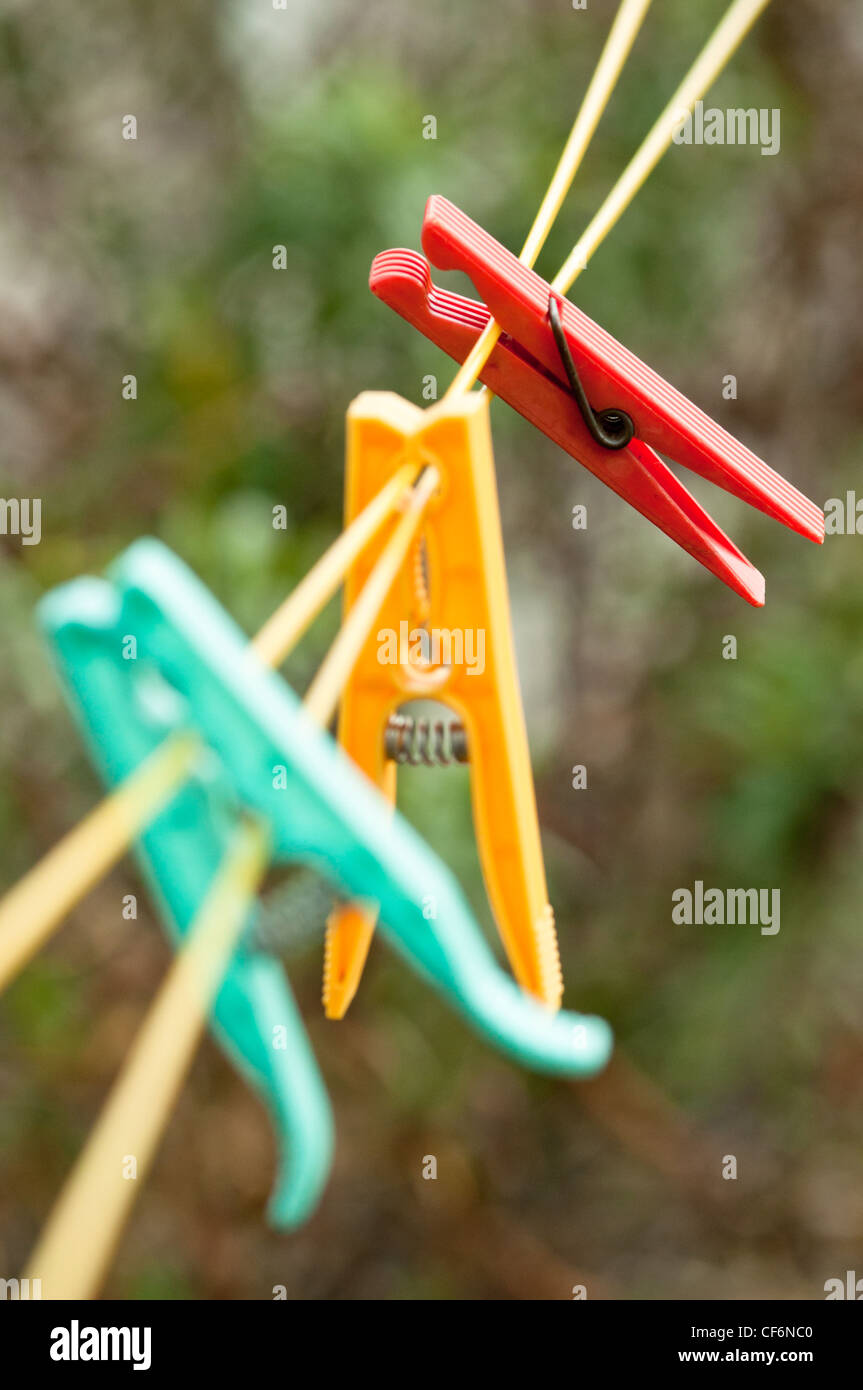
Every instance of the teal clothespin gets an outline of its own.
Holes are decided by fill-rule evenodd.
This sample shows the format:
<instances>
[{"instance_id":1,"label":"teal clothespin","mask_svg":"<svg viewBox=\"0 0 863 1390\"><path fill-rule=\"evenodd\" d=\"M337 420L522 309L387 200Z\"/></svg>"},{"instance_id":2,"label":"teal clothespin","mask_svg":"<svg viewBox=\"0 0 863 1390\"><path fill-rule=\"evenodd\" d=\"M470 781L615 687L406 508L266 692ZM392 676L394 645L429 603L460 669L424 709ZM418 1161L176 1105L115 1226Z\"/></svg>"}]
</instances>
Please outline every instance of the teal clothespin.
<instances>
[{"instance_id":1,"label":"teal clothespin","mask_svg":"<svg viewBox=\"0 0 863 1390\"><path fill-rule=\"evenodd\" d=\"M450 872L408 824L396 814L325 733L312 723L283 679L260 662L243 634L189 569L158 541L140 540L121 556L104 580L80 579L49 594L40 607L42 625L54 643L63 678L97 765L110 786L123 779L171 733L189 728L201 736L202 754L188 782L143 834L138 851L170 933L176 939L187 931L220 859L241 807L265 821L277 861L301 861L323 873L345 897L379 902L382 928L394 946L462 1011L476 1028L520 1063L545 1072L584 1077L598 1072L611 1053L611 1031L602 1019L549 1011L524 993L498 966ZM253 946L248 930L215 1003L213 1026L231 1057L268 1103L280 1144L279 1177L269 1213L277 1225L296 1224L311 1209L327 1176L332 1149L332 1120L320 1075L279 963ZM425 916L432 901L436 916Z\"/></svg>"}]
</instances>

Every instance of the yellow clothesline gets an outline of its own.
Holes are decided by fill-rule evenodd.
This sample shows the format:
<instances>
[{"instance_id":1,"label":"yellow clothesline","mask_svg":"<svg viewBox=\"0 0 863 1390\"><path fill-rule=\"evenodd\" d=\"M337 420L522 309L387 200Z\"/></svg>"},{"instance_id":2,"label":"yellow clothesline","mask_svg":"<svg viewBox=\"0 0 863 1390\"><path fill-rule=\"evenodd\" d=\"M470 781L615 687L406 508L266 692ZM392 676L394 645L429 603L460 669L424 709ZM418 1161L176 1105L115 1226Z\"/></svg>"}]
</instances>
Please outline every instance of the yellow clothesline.
<instances>
[{"instance_id":1,"label":"yellow clothesline","mask_svg":"<svg viewBox=\"0 0 863 1390\"><path fill-rule=\"evenodd\" d=\"M601 116L609 100L652 0L622 0L598 63L558 164L518 259L528 267L533 267L567 195ZM491 320L483 331L445 394L444 399L451 399L473 386L495 346L501 331L495 320Z\"/></svg>"},{"instance_id":2,"label":"yellow clothesline","mask_svg":"<svg viewBox=\"0 0 863 1390\"><path fill-rule=\"evenodd\" d=\"M265 871L268 839L258 824L248 822L239 827L181 948L133 1043L107 1101L57 1201L31 1258L25 1277L39 1281L43 1299L78 1300L96 1296L125 1221L147 1173L163 1129L189 1067L209 1011Z\"/></svg>"}]
</instances>

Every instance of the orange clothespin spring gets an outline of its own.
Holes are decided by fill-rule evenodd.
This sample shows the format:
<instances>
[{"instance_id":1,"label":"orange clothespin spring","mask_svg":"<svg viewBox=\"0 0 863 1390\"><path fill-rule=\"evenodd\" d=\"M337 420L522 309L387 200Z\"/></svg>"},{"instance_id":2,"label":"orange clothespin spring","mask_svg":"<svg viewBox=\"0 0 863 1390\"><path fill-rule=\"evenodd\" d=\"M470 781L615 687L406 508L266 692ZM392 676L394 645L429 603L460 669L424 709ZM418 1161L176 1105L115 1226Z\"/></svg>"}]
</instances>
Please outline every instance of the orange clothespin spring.
<instances>
[{"instance_id":1,"label":"orange clothespin spring","mask_svg":"<svg viewBox=\"0 0 863 1390\"><path fill-rule=\"evenodd\" d=\"M399 705L416 698L432 698L450 706L464 723L470 755L472 805L481 864L494 916L515 976L524 989L554 1010L560 1006L562 982L553 916L548 900L531 767L515 659L486 394L477 392L423 411L393 393L362 393L347 410L346 519L347 525L406 462L435 465L442 483L427 509L423 534L428 585L416 583L415 565L406 565L382 607L377 628L367 643L343 692L338 739L350 757L394 804L396 795L396 764L385 751L386 724ZM328 1017L342 1018L358 986L374 930L377 909L367 904L336 907L327 924L323 1002ZM386 540L377 537L354 565L345 583L345 613L349 612Z\"/></svg>"}]
</instances>

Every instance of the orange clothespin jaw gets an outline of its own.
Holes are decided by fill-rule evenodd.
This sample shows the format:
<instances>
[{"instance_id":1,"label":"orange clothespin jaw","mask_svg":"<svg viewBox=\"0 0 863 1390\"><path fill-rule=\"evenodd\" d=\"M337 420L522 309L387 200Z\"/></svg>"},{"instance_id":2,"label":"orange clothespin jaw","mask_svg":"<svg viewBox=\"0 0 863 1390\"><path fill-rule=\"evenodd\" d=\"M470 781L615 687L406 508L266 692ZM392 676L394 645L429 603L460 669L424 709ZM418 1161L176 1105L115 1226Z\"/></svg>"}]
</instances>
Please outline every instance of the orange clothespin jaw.
<instances>
[{"instance_id":1,"label":"orange clothespin jaw","mask_svg":"<svg viewBox=\"0 0 863 1390\"><path fill-rule=\"evenodd\" d=\"M347 753L394 804L397 766L385 752L385 726L398 706L413 699L432 698L448 705L461 719L467 732L473 812L480 859L493 913L515 976L524 989L554 1010L560 1006L562 982L553 916L548 900L531 767L515 659L486 393L475 393L424 411L392 393L366 392L354 400L347 413L346 524L355 518L405 462L432 463L440 470L441 485L426 514L423 533L428 585L407 565L392 588L342 697L338 739ZM342 1017L357 988L375 927L375 909L351 905L335 909L328 922L324 985L324 1006L328 1017ZM345 587L345 612L350 610L387 540L384 535L369 546L351 571Z\"/></svg>"}]
</instances>

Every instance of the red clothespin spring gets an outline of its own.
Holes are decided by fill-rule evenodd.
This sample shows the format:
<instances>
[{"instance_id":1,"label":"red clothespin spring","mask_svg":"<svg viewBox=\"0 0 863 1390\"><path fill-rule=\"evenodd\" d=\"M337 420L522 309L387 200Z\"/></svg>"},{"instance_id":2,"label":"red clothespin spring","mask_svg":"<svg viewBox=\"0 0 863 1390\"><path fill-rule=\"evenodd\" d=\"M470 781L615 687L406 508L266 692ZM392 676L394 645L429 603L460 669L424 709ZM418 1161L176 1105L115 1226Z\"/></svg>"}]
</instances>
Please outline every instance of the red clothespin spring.
<instances>
[{"instance_id":1,"label":"red clothespin spring","mask_svg":"<svg viewBox=\"0 0 863 1390\"><path fill-rule=\"evenodd\" d=\"M374 258L369 285L375 294L459 363L464 360L491 316L502 328L501 336L480 376L485 384L751 604L764 603L764 579L697 502L658 455L657 450L817 543L824 541L824 515L817 506L532 271L445 198L432 196L426 206L421 243L431 263L440 269L465 271L485 303L435 288L425 257L408 250L388 250Z\"/></svg>"}]
</instances>

